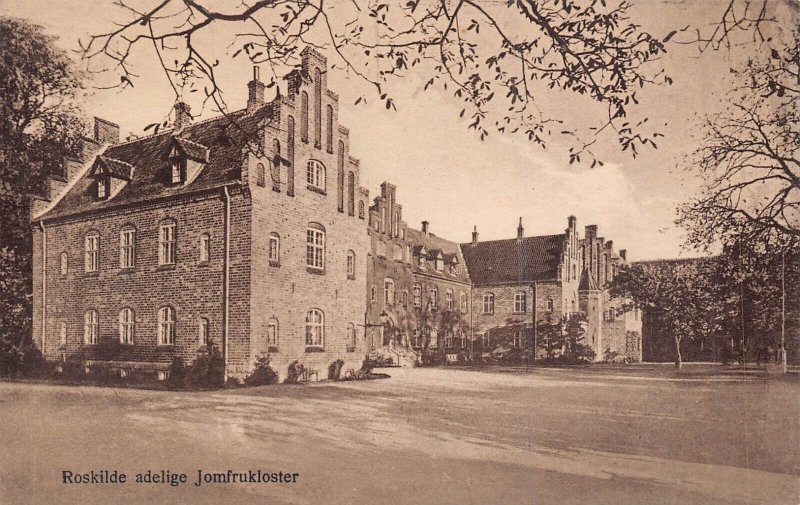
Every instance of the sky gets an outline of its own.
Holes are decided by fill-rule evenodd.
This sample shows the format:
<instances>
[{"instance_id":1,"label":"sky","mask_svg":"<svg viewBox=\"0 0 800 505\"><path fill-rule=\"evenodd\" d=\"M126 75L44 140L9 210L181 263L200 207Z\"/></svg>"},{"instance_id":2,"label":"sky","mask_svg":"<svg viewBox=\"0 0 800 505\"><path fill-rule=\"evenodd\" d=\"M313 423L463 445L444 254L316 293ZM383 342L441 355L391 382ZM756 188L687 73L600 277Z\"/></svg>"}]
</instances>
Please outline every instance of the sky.
<instances>
[{"instance_id":1,"label":"sky","mask_svg":"<svg viewBox=\"0 0 800 505\"><path fill-rule=\"evenodd\" d=\"M340 95L339 121L350 129L351 154L361 160L361 185L377 196L381 181L395 182L406 222L418 229L422 220L430 221L431 232L457 242L468 242L476 225L482 241L515 237L518 220L522 217L526 235L560 233L566 227L569 214L577 217L579 229L588 224L599 225L599 235L628 250L628 259L638 260L698 255L702 253L685 249L682 231L674 224L677 206L697 192L699 181L678 167L697 143L699 121L704 115L720 110L731 79L730 67L743 61L753 45L699 55L694 46L671 44L660 63L673 79L673 85L647 88L639 95L640 106L631 113L638 118L645 114L665 135L657 149L644 149L636 160L611 144L597 146L605 166L569 165L564 146L553 140L545 150L519 137L493 133L482 142L458 115L462 106L449 95L435 90L422 91L426 77L411 73L391 87L398 110L387 111L376 99L354 106L355 99L370 90L365 83L334 68L328 75L329 86ZM121 125L124 137L129 131L141 136L145 125L163 119L173 105L174 95L152 53L133 55L137 77L134 87L121 91L94 89L84 105L88 115L106 118ZM125 14L110 0L0 0L0 14L26 18L44 27L47 32L58 37L57 44L67 50L77 49L79 39L109 30ZM720 17L727 2L712 0L632 0L632 20L659 37L689 24L704 25ZM232 110L245 106L252 67L247 59L224 57L236 50L227 39L218 45L220 81ZM547 97L558 113L579 118L587 109L572 94L562 93ZM792 0L777 1L777 12L785 27L798 10L787 7ZM130 0L135 5L149 4L148 0Z\"/></svg>"}]
</instances>

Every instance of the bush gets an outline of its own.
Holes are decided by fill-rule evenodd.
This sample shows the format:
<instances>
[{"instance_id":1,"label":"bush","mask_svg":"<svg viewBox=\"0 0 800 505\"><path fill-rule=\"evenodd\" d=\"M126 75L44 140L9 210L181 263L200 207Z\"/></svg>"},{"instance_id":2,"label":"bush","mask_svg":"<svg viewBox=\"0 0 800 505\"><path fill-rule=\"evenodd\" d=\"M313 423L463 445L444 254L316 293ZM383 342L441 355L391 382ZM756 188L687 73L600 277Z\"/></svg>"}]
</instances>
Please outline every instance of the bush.
<instances>
[{"instance_id":1,"label":"bush","mask_svg":"<svg viewBox=\"0 0 800 505\"><path fill-rule=\"evenodd\" d=\"M328 379L333 380L339 380L341 374L341 370L344 364L344 360L338 359L329 365L328 370Z\"/></svg>"},{"instance_id":2,"label":"bush","mask_svg":"<svg viewBox=\"0 0 800 505\"><path fill-rule=\"evenodd\" d=\"M295 384L299 383L303 375L305 369L304 366L297 361L293 361L288 367L287 376L284 383L289 384Z\"/></svg>"},{"instance_id":3,"label":"bush","mask_svg":"<svg viewBox=\"0 0 800 505\"><path fill-rule=\"evenodd\" d=\"M249 386L271 385L276 383L278 379L278 374L270 365L270 360L269 355L266 355L257 357L254 369L245 379L244 383Z\"/></svg>"},{"instance_id":4,"label":"bush","mask_svg":"<svg viewBox=\"0 0 800 505\"><path fill-rule=\"evenodd\" d=\"M183 389L185 386L187 369L181 357L175 356L170 366L169 375L167 386L171 389Z\"/></svg>"},{"instance_id":5,"label":"bush","mask_svg":"<svg viewBox=\"0 0 800 505\"><path fill-rule=\"evenodd\" d=\"M193 362L186 369L184 373L184 387L195 389L219 389L225 387L225 367L224 358L219 348L210 338L207 345L207 351L200 352ZM188 384L185 383L188 377Z\"/></svg>"},{"instance_id":6,"label":"bush","mask_svg":"<svg viewBox=\"0 0 800 505\"><path fill-rule=\"evenodd\" d=\"M218 346L213 345L213 341L209 340L208 346L211 350L209 359L207 376L209 386L216 389L223 388L225 384L226 375L224 358Z\"/></svg>"},{"instance_id":7,"label":"bush","mask_svg":"<svg viewBox=\"0 0 800 505\"><path fill-rule=\"evenodd\" d=\"M19 376L34 377L38 377L48 373L49 366L43 355L36 345L32 342L25 345L17 345L10 339L5 338L0 343L0 376L8 376L15 377Z\"/></svg>"}]
</instances>

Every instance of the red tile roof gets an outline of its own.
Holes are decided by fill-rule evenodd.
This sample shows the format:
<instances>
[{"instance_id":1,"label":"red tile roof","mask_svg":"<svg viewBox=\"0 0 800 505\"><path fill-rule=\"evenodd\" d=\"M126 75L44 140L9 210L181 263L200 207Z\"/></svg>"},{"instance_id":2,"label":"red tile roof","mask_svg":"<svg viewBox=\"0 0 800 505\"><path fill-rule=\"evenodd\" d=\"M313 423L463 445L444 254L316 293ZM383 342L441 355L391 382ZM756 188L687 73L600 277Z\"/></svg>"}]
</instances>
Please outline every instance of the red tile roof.
<instances>
[{"instance_id":1,"label":"red tile roof","mask_svg":"<svg viewBox=\"0 0 800 505\"><path fill-rule=\"evenodd\" d=\"M422 274L456 282L466 283L470 282L468 275L463 266L459 267L455 273L451 273L449 264L446 260L443 271L436 270L432 259L441 254L443 258L455 258L457 263L463 264L458 244L431 234L426 234L410 227L406 229L406 239L410 244L414 244L413 248L415 255L419 253L421 246L426 250L428 260L423 267L414 262L412 266L412 271L417 274Z\"/></svg>"},{"instance_id":2,"label":"red tile roof","mask_svg":"<svg viewBox=\"0 0 800 505\"><path fill-rule=\"evenodd\" d=\"M129 142L110 146L100 155L134 166L135 170L131 181L113 198L98 201L94 196L92 185L94 178L89 172L78 180L55 206L37 219L49 219L86 212L90 212L167 197L176 196L219 187L240 180L244 150L263 120L271 118L273 104L266 104L249 115L244 110L189 125L180 132L183 147L191 149L193 155L200 155L201 148L207 148L208 161L198 175L189 185L168 185L170 174L169 151L175 141L174 132L170 130Z\"/></svg>"},{"instance_id":3,"label":"red tile roof","mask_svg":"<svg viewBox=\"0 0 800 505\"><path fill-rule=\"evenodd\" d=\"M565 238L565 234L527 237L520 240L514 239L480 242L476 244L464 243L461 247L470 277L474 285L479 286L550 280L557 280L559 266Z\"/></svg>"}]
</instances>

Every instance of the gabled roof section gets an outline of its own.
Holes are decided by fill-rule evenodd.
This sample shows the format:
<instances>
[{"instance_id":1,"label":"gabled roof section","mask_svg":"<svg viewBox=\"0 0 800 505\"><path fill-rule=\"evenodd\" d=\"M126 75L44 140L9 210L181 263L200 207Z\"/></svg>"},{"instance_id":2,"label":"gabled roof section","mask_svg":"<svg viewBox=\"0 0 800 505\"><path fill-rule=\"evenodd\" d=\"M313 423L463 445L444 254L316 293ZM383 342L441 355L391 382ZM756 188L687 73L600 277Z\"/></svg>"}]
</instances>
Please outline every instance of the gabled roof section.
<instances>
[{"instance_id":1,"label":"gabled roof section","mask_svg":"<svg viewBox=\"0 0 800 505\"><path fill-rule=\"evenodd\" d=\"M91 171L91 175L96 176L102 174L107 174L126 181L130 181L133 175L134 167L130 164L124 161L106 156L98 155Z\"/></svg>"},{"instance_id":2,"label":"gabled roof section","mask_svg":"<svg viewBox=\"0 0 800 505\"><path fill-rule=\"evenodd\" d=\"M271 120L274 103L268 103L250 113L243 110L188 125L182 129L178 141L173 131L169 130L158 134L111 146L102 153L103 157L133 166L135 170L130 180L112 200L97 200L92 189L95 178L90 172L78 179L62 198L48 211L36 219L50 219L172 197L220 187L241 181L241 167L249 144L264 122ZM184 185L171 185L169 155L172 148L179 144L194 156L207 149L207 163L194 180ZM112 163L118 169L123 165Z\"/></svg>"},{"instance_id":3,"label":"gabled roof section","mask_svg":"<svg viewBox=\"0 0 800 505\"><path fill-rule=\"evenodd\" d=\"M461 248L470 276L475 286L508 284L558 279L558 269L562 255L566 234L526 237L522 239L512 239L462 244Z\"/></svg>"},{"instance_id":4,"label":"gabled roof section","mask_svg":"<svg viewBox=\"0 0 800 505\"><path fill-rule=\"evenodd\" d=\"M173 146L179 150L184 155L188 158L204 163L208 163L209 159L209 148L199 143L177 136L173 136L174 143Z\"/></svg>"},{"instance_id":5,"label":"gabled roof section","mask_svg":"<svg viewBox=\"0 0 800 505\"><path fill-rule=\"evenodd\" d=\"M413 249L415 255L421 252L429 260L437 258L444 259L452 256L456 258L454 262L445 261L446 265L463 263L460 249L458 244L432 234L427 234L421 231L408 227L406 231L406 239L410 244L414 244ZM412 271L417 274L422 274L437 278L466 284L470 282L467 270L462 267L453 272L448 267L437 271L432 261L427 261L422 266L414 262L412 266Z\"/></svg>"}]
</instances>

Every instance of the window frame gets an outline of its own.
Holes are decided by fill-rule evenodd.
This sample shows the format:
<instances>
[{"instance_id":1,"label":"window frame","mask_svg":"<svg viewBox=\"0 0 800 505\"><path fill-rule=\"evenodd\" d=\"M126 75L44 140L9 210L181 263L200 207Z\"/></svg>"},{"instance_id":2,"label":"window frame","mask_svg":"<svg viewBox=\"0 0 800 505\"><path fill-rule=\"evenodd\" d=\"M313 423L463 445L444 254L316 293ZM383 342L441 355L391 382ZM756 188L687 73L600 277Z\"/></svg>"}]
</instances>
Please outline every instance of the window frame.
<instances>
[{"instance_id":1,"label":"window frame","mask_svg":"<svg viewBox=\"0 0 800 505\"><path fill-rule=\"evenodd\" d=\"M100 245L100 235L98 231L94 230L90 230L85 235L84 241L85 261L85 272L90 273L94 273L99 271Z\"/></svg>"},{"instance_id":2,"label":"window frame","mask_svg":"<svg viewBox=\"0 0 800 505\"><path fill-rule=\"evenodd\" d=\"M177 222L173 219L168 219L163 221L159 224L158 241L158 266L171 266L177 264Z\"/></svg>"},{"instance_id":3,"label":"window frame","mask_svg":"<svg viewBox=\"0 0 800 505\"><path fill-rule=\"evenodd\" d=\"M158 326L157 343L158 346L170 346L175 345L176 329L175 329L177 317L175 309L171 305L166 305L159 308L157 315Z\"/></svg>"},{"instance_id":4,"label":"window frame","mask_svg":"<svg viewBox=\"0 0 800 505\"><path fill-rule=\"evenodd\" d=\"M84 314L84 338L83 343L86 345L96 345L99 340L99 315L96 309L89 309Z\"/></svg>"},{"instance_id":5,"label":"window frame","mask_svg":"<svg viewBox=\"0 0 800 505\"><path fill-rule=\"evenodd\" d=\"M306 268L316 272L324 272L325 268L325 264L326 232L324 226L316 223L309 223L306 229Z\"/></svg>"},{"instance_id":6,"label":"window frame","mask_svg":"<svg viewBox=\"0 0 800 505\"><path fill-rule=\"evenodd\" d=\"M68 262L69 264L68 256L68 252L64 251L60 253L59 266L59 271L61 275L68 275Z\"/></svg>"},{"instance_id":7,"label":"window frame","mask_svg":"<svg viewBox=\"0 0 800 505\"><path fill-rule=\"evenodd\" d=\"M412 288L412 305L417 308L421 308L422 304L422 288L420 284L415 284Z\"/></svg>"},{"instance_id":8,"label":"window frame","mask_svg":"<svg viewBox=\"0 0 800 505\"><path fill-rule=\"evenodd\" d=\"M305 348L324 348L325 342L325 319L324 312L317 308L311 308L306 312L305 325Z\"/></svg>"},{"instance_id":9,"label":"window frame","mask_svg":"<svg viewBox=\"0 0 800 505\"><path fill-rule=\"evenodd\" d=\"M482 306L483 310L481 314L490 315L495 313L495 297L494 293L484 293L482 299Z\"/></svg>"},{"instance_id":10,"label":"window frame","mask_svg":"<svg viewBox=\"0 0 800 505\"><path fill-rule=\"evenodd\" d=\"M349 250L346 254L346 273L348 279L353 280L356 278L356 256L354 250Z\"/></svg>"},{"instance_id":11,"label":"window frame","mask_svg":"<svg viewBox=\"0 0 800 505\"><path fill-rule=\"evenodd\" d=\"M279 331L280 327L279 322L277 318L272 317L267 321L267 326L266 342L269 350L275 350L278 348L279 336Z\"/></svg>"},{"instance_id":12,"label":"window frame","mask_svg":"<svg viewBox=\"0 0 800 505\"><path fill-rule=\"evenodd\" d=\"M307 188L314 191L320 192L324 194L326 193L327 170L324 164L320 161L316 159L309 159L306 165L306 178Z\"/></svg>"},{"instance_id":13,"label":"window frame","mask_svg":"<svg viewBox=\"0 0 800 505\"><path fill-rule=\"evenodd\" d=\"M439 291L437 287L433 287L428 290L430 306L432 310L437 310L439 302L438 297L439 299Z\"/></svg>"},{"instance_id":14,"label":"window frame","mask_svg":"<svg viewBox=\"0 0 800 505\"><path fill-rule=\"evenodd\" d=\"M210 337L210 322L208 318L200 316L198 323L198 345L202 347L208 345L208 341Z\"/></svg>"},{"instance_id":15,"label":"window frame","mask_svg":"<svg viewBox=\"0 0 800 505\"><path fill-rule=\"evenodd\" d=\"M134 345L135 331L135 312L130 307L124 307L118 314L118 329L119 343L123 345Z\"/></svg>"},{"instance_id":16,"label":"window frame","mask_svg":"<svg viewBox=\"0 0 800 505\"><path fill-rule=\"evenodd\" d=\"M280 266L280 235L275 232L271 232L268 237L268 260L271 266Z\"/></svg>"},{"instance_id":17,"label":"window frame","mask_svg":"<svg viewBox=\"0 0 800 505\"><path fill-rule=\"evenodd\" d=\"M202 264L208 263L210 260L211 250L210 233L202 233L199 238L199 262Z\"/></svg>"},{"instance_id":18,"label":"window frame","mask_svg":"<svg viewBox=\"0 0 800 505\"><path fill-rule=\"evenodd\" d=\"M120 269L131 269L135 268L136 238L136 228L132 225L125 225L120 229L119 240L119 265Z\"/></svg>"},{"instance_id":19,"label":"window frame","mask_svg":"<svg viewBox=\"0 0 800 505\"><path fill-rule=\"evenodd\" d=\"M454 294L452 290L451 289L447 289L445 295L445 305L447 310L450 311L454 311L455 307Z\"/></svg>"},{"instance_id":20,"label":"window frame","mask_svg":"<svg viewBox=\"0 0 800 505\"><path fill-rule=\"evenodd\" d=\"M394 279L390 278L384 278L384 306L390 306L395 304L395 284Z\"/></svg>"},{"instance_id":21,"label":"window frame","mask_svg":"<svg viewBox=\"0 0 800 505\"><path fill-rule=\"evenodd\" d=\"M466 294L464 291L460 291L460 300L459 300L461 312L463 313L467 313L468 309L468 299Z\"/></svg>"},{"instance_id":22,"label":"window frame","mask_svg":"<svg viewBox=\"0 0 800 505\"><path fill-rule=\"evenodd\" d=\"M527 312L527 293L524 291L519 291L514 293L514 302L513 310L515 314L523 314Z\"/></svg>"}]
</instances>

